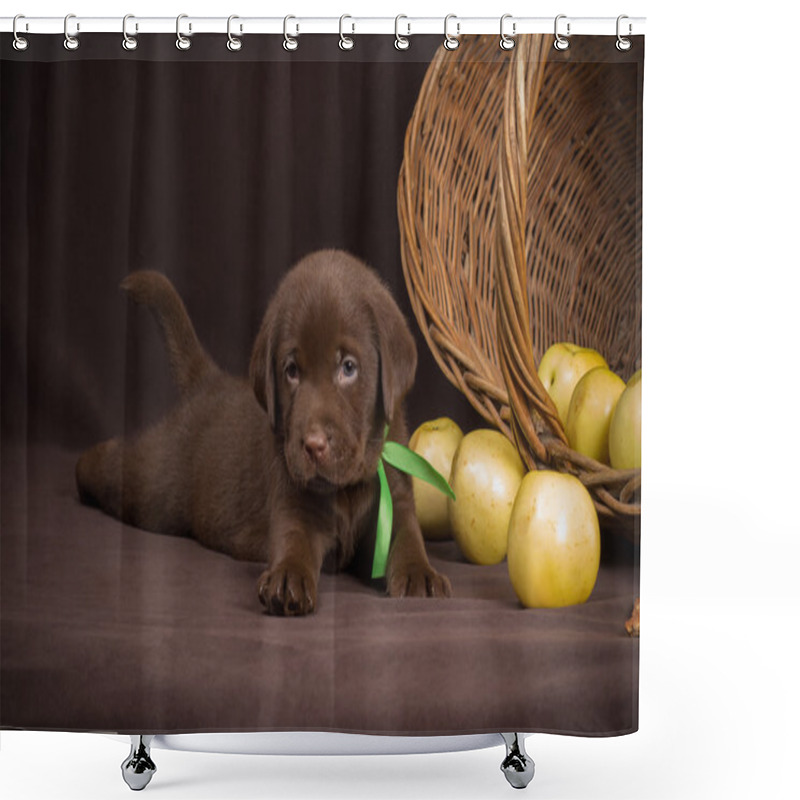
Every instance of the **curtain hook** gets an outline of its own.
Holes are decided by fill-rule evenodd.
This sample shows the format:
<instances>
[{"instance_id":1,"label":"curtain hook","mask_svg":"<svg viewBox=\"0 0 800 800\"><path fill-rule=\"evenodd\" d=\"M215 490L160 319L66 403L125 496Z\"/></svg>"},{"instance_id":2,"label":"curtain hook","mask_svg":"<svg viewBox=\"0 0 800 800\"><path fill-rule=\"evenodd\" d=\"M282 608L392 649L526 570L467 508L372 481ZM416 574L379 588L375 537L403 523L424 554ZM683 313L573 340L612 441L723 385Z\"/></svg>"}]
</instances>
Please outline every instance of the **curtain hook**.
<instances>
[{"instance_id":1,"label":"curtain hook","mask_svg":"<svg viewBox=\"0 0 800 800\"><path fill-rule=\"evenodd\" d=\"M510 36L504 32L504 24L506 19L512 18L512 14L504 14L500 20L500 41L499 45L502 50L510 50L514 48L515 44L514 36L516 35L516 23L512 21L512 32Z\"/></svg>"},{"instance_id":2,"label":"curtain hook","mask_svg":"<svg viewBox=\"0 0 800 800\"><path fill-rule=\"evenodd\" d=\"M343 24L345 19L353 19L349 14L345 14L340 17L339 24L339 32L340 38L339 45L340 49L348 51L353 49L355 43L353 38L344 35L343 30ZM355 33L355 23L351 23L352 27L351 33Z\"/></svg>"},{"instance_id":3,"label":"curtain hook","mask_svg":"<svg viewBox=\"0 0 800 800\"><path fill-rule=\"evenodd\" d=\"M28 40L20 36L17 29L18 20L25 19L25 15L19 14L13 18L12 30L13 34L13 48L18 51L23 51L27 49L29 45ZM26 32L28 26L26 22Z\"/></svg>"},{"instance_id":4,"label":"curtain hook","mask_svg":"<svg viewBox=\"0 0 800 800\"><path fill-rule=\"evenodd\" d=\"M127 31L127 24L129 19L135 19L134 14L128 14L123 17L122 28L123 39L122 40L122 46L125 50L130 51L135 50L138 45L138 41L135 35L131 36ZM138 22L135 25L135 29L138 33Z\"/></svg>"},{"instance_id":5,"label":"curtain hook","mask_svg":"<svg viewBox=\"0 0 800 800\"><path fill-rule=\"evenodd\" d=\"M285 50L290 51L296 50L298 46L298 42L297 38L290 36L288 32L288 24L290 20L297 20L293 15L287 15L284 19L284 24L283 28L284 38L283 46ZM296 24L296 35L299 34L299 24Z\"/></svg>"},{"instance_id":6,"label":"curtain hook","mask_svg":"<svg viewBox=\"0 0 800 800\"><path fill-rule=\"evenodd\" d=\"M191 41L188 37L181 33L180 24L181 26L181 20L188 18L188 14L178 14L176 21L176 47L180 50L184 51L189 49L191 46ZM190 21L189 26L189 31L191 35L192 26Z\"/></svg>"},{"instance_id":7,"label":"curtain hook","mask_svg":"<svg viewBox=\"0 0 800 800\"><path fill-rule=\"evenodd\" d=\"M68 50L73 51L78 49L80 43L76 35L74 36L70 35L68 29L70 19L76 18L76 14L66 14L64 21L64 39L63 46ZM76 34L79 32L80 28L79 23L76 23Z\"/></svg>"},{"instance_id":8,"label":"curtain hook","mask_svg":"<svg viewBox=\"0 0 800 800\"><path fill-rule=\"evenodd\" d=\"M457 14L449 14L445 17L444 24L444 40L443 44L444 48L451 51L457 49L459 45L459 41L457 37L460 35L460 23L457 18ZM456 19L456 34L454 35L450 34L448 30L448 24L451 19Z\"/></svg>"},{"instance_id":9,"label":"curtain hook","mask_svg":"<svg viewBox=\"0 0 800 800\"><path fill-rule=\"evenodd\" d=\"M227 28L227 36L228 34L227 48L233 52L239 51L242 47L243 42L241 38L232 35L231 27L232 21L240 18L236 15L232 15L228 17ZM242 27L240 24L240 34L242 31Z\"/></svg>"},{"instance_id":10,"label":"curtain hook","mask_svg":"<svg viewBox=\"0 0 800 800\"><path fill-rule=\"evenodd\" d=\"M618 50L624 52L630 49L632 45L631 40L622 36L621 33L621 20L630 18L626 15L620 15L617 19L616 30L617 40L615 45ZM632 25L629 21L628 26L628 35L632 35Z\"/></svg>"},{"instance_id":11,"label":"curtain hook","mask_svg":"<svg viewBox=\"0 0 800 800\"><path fill-rule=\"evenodd\" d=\"M406 36L401 36L399 32L399 21L402 19L409 19L406 15L402 14L395 17L395 41L394 45L397 50L407 50L410 46L410 39L411 31L410 22L407 22L407 31Z\"/></svg>"},{"instance_id":12,"label":"curtain hook","mask_svg":"<svg viewBox=\"0 0 800 800\"><path fill-rule=\"evenodd\" d=\"M554 46L555 49L561 51L568 49L570 45L568 38L561 36L558 29L559 25L559 20L568 18L565 14L560 14L555 17L554 32L555 37ZM566 36L570 37L570 22L568 21L566 25Z\"/></svg>"}]
</instances>

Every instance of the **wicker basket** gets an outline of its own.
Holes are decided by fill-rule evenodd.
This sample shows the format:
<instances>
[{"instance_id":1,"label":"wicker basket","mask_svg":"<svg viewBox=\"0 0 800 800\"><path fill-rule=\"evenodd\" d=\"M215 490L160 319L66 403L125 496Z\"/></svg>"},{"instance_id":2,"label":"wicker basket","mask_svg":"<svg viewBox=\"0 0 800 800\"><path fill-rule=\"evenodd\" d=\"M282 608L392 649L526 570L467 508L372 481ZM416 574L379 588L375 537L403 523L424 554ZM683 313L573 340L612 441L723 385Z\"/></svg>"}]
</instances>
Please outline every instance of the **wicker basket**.
<instances>
[{"instance_id":1,"label":"wicker basket","mask_svg":"<svg viewBox=\"0 0 800 800\"><path fill-rule=\"evenodd\" d=\"M431 63L408 128L398 187L398 206L404 274L414 314L440 368L486 420L513 440L529 469L545 466L576 474L589 489L601 516L617 520L639 515L640 470L617 471L571 450L554 406L538 378L535 364L550 344L566 340L597 349L626 381L641 364L640 193L637 186L636 76L630 70L601 58L571 63L569 52L556 54L550 37L520 36L513 51L500 50L496 37L463 37L457 51L440 50Z\"/></svg>"}]
</instances>

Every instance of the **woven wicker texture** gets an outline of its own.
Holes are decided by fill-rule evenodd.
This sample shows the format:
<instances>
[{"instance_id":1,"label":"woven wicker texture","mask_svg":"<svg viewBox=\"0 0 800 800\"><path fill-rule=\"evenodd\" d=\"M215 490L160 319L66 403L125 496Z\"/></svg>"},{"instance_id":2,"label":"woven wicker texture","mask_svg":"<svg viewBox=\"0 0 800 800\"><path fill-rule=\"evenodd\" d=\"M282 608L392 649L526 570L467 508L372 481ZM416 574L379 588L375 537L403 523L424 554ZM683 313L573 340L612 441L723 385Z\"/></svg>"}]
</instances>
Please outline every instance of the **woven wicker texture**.
<instances>
[{"instance_id":1,"label":"woven wicker texture","mask_svg":"<svg viewBox=\"0 0 800 800\"><path fill-rule=\"evenodd\" d=\"M597 349L625 381L641 364L641 298L640 207L637 183L637 79L629 66L583 52L580 63L552 50L552 36L520 36L513 51L501 51L496 37L463 37L457 51L439 50L429 68L408 128L398 187L398 205L404 273L414 313L438 365L485 419L514 441L529 468L545 466L575 473L591 491L599 512L609 518L639 514L640 470L616 471L570 449L553 403L536 375L536 364L550 344L564 340Z\"/></svg>"}]
</instances>

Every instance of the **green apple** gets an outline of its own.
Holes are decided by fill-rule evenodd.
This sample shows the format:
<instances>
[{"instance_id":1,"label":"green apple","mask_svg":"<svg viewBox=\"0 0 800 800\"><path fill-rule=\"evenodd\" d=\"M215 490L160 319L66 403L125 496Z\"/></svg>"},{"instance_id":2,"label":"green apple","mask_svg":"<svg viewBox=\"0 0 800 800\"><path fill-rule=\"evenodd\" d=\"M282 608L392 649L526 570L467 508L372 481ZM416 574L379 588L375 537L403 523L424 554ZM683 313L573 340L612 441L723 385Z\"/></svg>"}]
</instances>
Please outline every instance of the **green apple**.
<instances>
[{"instance_id":1,"label":"green apple","mask_svg":"<svg viewBox=\"0 0 800 800\"><path fill-rule=\"evenodd\" d=\"M641 467L641 407L642 397L641 368L629 380L624 391L620 397L611 420L609 431L609 453L611 466L617 469L632 469Z\"/></svg>"},{"instance_id":2,"label":"green apple","mask_svg":"<svg viewBox=\"0 0 800 800\"><path fill-rule=\"evenodd\" d=\"M605 464L609 464L609 453L608 440L610 423L616 404L625 388L625 382L609 369L601 366L589 370L577 383L570 402L565 429L570 446L575 450Z\"/></svg>"},{"instance_id":3,"label":"green apple","mask_svg":"<svg viewBox=\"0 0 800 800\"><path fill-rule=\"evenodd\" d=\"M583 375L591 369L598 366L609 366L602 355L596 350L565 342L554 344L546 351L539 364L537 372L541 382L556 406L562 424L566 424L569 405L574 388Z\"/></svg>"},{"instance_id":4,"label":"green apple","mask_svg":"<svg viewBox=\"0 0 800 800\"><path fill-rule=\"evenodd\" d=\"M502 561L506 554L509 518L516 493L526 470L515 447L503 434L491 429L477 429L465 435L457 449L452 464L451 485L457 500L447 499L452 533L464 556L472 563L484 565L496 564Z\"/></svg>"},{"instance_id":5,"label":"green apple","mask_svg":"<svg viewBox=\"0 0 800 800\"><path fill-rule=\"evenodd\" d=\"M575 476L565 473L544 470L529 472L523 479L513 506L509 525L507 563L511 583L520 602L527 607L551 608L582 603L589 598L596 582L600 560L600 531L596 510L589 492Z\"/></svg>"},{"instance_id":6,"label":"green apple","mask_svg":"<svg viewBox=\"0 0 800 800\"><path fill-rule=\"evenodd\" d=\"M449 482L454 454L464 435L457 423L445 416L424 423L415 430L409 441L409 448L424 458ZM417 517L425 539L436 540L449 538L450 530L447 501L447 496L428 483L417 478L412 478L413 490Z\"/></svg>"}]
</instances>

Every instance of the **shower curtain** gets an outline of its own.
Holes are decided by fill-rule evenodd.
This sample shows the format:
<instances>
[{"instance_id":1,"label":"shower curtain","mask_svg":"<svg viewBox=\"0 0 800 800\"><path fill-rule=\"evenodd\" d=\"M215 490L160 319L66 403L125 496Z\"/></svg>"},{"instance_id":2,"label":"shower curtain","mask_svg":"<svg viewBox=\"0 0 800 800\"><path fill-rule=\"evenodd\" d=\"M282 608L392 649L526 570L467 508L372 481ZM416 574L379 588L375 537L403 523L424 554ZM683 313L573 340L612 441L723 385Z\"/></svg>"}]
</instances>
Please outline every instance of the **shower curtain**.
<instances>
[{"instance_id":1,"label":"shower curtain","mask_svg":"<svg viewBox=\"0 0 800 800\"><path fill-rule=\"evenodd\" d=\"M586 598L547 608L521 597L502 543L499 559L471 555L467 534L453 538L453 507L468 496L445 466L457 499L445 501L444 530L419 540L430 568L420 587L387 592L388 579L376 561L379 494L377 474L370 475L363 537L353 560L336 544L317 580L313 604L277 608L293 577L276 589L264 585L265 561L235 557L186 529L156 530L139 494L120 512L75 472L80 457L100 443L154 429L155 450L184 424L174 410L188 403L180 375L183 343L169 340L175 304L155 322L145 307L175 301L170 289L119 290L128 276L147 269L165 276L181 300L207 363L232 376L248 419L222 447L234 455L236 476L259 472L266 483L279 478L257 463L265 441L274 447L282 481L313 473L306 496L326 504L348 466L323 474L332 434L307 428L296 442L270 425L302 391L312 368L290 347L259 371L253 365L265 312L291 267L311 255L312 283L332 260L358 265L323 288L312 347L325 347L330 316L352 322L360 307L344 312L348 298L369 294L376 274L404 319L417 356L398 444L425 423L447 417L465 434L491 429L522 464L509 413L494 427L443 367L441 353L433 350L409 273L409 246L398 222L398 184L409 127L442 37L416 35L407 51L397 49L391 36L356 36L352 50L342 50L335 36L306 36L292 52L275 36L247 36L240 51L227 49L225 35L195 36L190 49L178 50L174 35L148 34L135 50L123 50L118 34L85 35L74 52L57 36L31 36L29 49L18 52L4 33L0 82L2 109L2 507L0 610L0 728L147 733L308 730L414 735L516 731L617 736L638 727L638 638L625 628L639 594L639 516L599 516L599 555ZM610 37L578 37L562 52L546 37L546 58L564 69L616 70L615 88L590 97L564 95L564 103L599 102L610 126L621 107L634 106L623 136L630 156L618 178L634 186L633 203L619 210L640 237L642 43L621 54ZM385 383L408 355L396 334L382 352L353 359L338 347L324 426L390 423ZM140 478L166 503L204 503L223 455L209 444L165 490L155 466ZM182 445L190 449L228 412L225 399L192 417ZM333 406L361 379L372 382L357 418L340 421ZM409 508L398 487L411 484L386 457L394 498L394 540ZM97 457L91 478L111 493L117 461ZM512 57L495 45L485 68L505 76ZM478 228L451 232L488 251L495 247ZM301 317L306 299L295 283L287 314ZM479 59L448 80L481 81ZM220 492L226 497L253 492L236 477ZM275 408L271 404L257 381L277 382ZM270 513L259 496L245 498L254 515ZM474 191L495 197L500 187L480 182ZM559 143L591 150L592 132L584 140ZM639 314L633 334L641 367ZM428 126L419 135L433 140L443 133ZM378 314L365 337L389 318ZM407 192L429 191L411 179ZM640 287L640 251L634 254Z\"/></svg>"}]
</instances>

